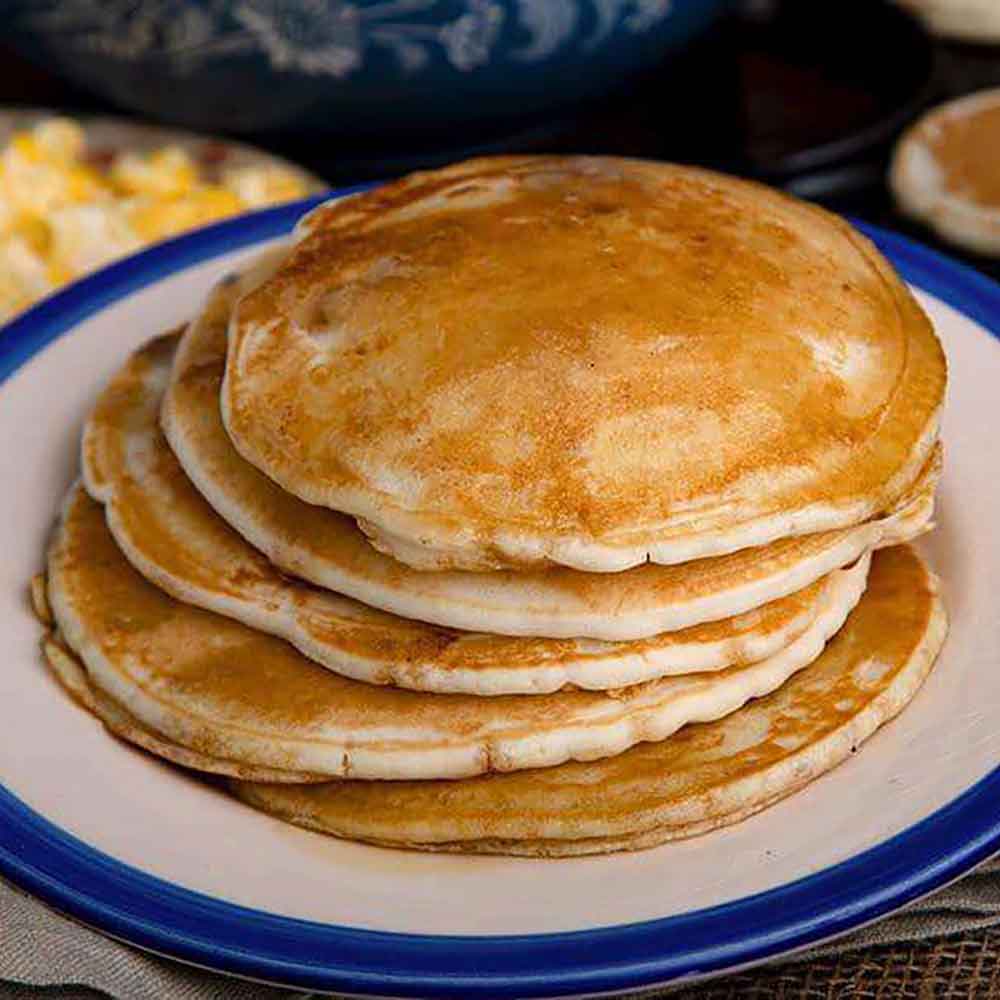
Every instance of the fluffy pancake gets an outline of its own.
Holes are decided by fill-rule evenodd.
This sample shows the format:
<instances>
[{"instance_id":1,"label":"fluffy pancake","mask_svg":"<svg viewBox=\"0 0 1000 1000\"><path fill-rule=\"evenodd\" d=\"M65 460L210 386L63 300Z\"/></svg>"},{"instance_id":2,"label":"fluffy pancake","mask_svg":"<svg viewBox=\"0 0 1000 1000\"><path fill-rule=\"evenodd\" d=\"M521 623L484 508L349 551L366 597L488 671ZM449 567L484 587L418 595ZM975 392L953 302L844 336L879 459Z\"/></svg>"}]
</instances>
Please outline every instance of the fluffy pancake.
<instances>
[{"instance_id":1,"label":"fluffy pancake","mask_svg":"<svg viewBox=\"0 0 1000 1000\"><path fill-rule=\"evenodd\" d=\"M586 854L647 847L734 823L795 791L845 759L884 722L896 715L915 693L929 671L945 636L946 620L933 577L908 547L877 552L865 596L821 656L777 691L720 720L687 727L660 743L642 745L609 760L451 782L331 782L310 787L239 781L229 784L234 794L254 806L290 822L339 836L382 844L428 850L554 856ZM219 772L218 761L161 740L146 748L173 761L182 755L189 767ZM86 673L77 666L78 682L86 687Z\"/></svg>"},{"instance_id":2,"label":"fluffy pancake","mask_svg":"<svg viewBox=\"0 0 1000 1000\"><path fill-rule=\"evenodd\" d=\"M280 569L384 611L448 627L496 634L588 638L615 641L641 639L736 615L799 591L877 544L893 544L923 531L929 522L940 461L936 452L895 515L848 529L783 539L761 548L670 566L648 564L617 574L594 574L562 567L520 571L421 573L373 550L350 517L302 501L278 486L238 455L226 434L219 415L218 395L225 364L226 322L238 285L231 283L215 289L202 313L186 332L177 354L162 413L164 431L186 474L217 512Z\"/></svg>"},{"instance_id":3,"label":"fluffy pancake","mask_svg":"<svg viewBox=\"0 0 1000 1000\"><path fill-rule=\"evenodd\" d=\"M905 132L897 144L890 173L890 183L902 211L932 227L944 239L979 253L1000 255L1000 87L950 101L926 114Z\"/></svg>"},{"instance_id":4,"label":"fluffy pancake","mask_svg":"<svg viewBox=\"0 0 1000 1000\"><path fill-rule=\"evenodd\" d=\"M99 718L110 732L122 739L180 766L226 776L256 781L301 783L305 782L328 781L328 777L299 772L247 765L217 757L210 757L168 740L144 725L99 688L92 684L82 664L55 634L47 633L43 639L42 647L45 658L55 676L76 701Z\"/></svg>"},{"instance_id":5,"label":"fluffy pancake","mask_svg":"<svg viewBox=\"0 0 1000 1000\"><path fill-rule=\"evenodd\" d=\"M75 701L101 719L109 731L129 742L181 766L247 780L274 782L292 781L297 782L328 780L325 776L263 767L253 767L216 757L209 757L165 739L142 724L102 690L92 684L82 663L66 646L58 635L48 599L45 574L39 574L31 579L30 597L35 616L45 629L41 644L43 654L54 676Z\"/></svg>"},{"instance_id":6,"label":"fluffy pancake","mask_svg":"<svg viewBox=\"0 0 1000 1000\"><path fill-rule=\"evenodd\" d=\"M662 739L686 723L718 718L771 691L818 656L826 640L838 630L863 589L869 558L839 574L838 595L803 635L771 658L748 666L663 679L609 693L566 691L548 695L483 697L406 691L346 680L301 655L292 646L229 619L176 601L139 575L116 547L100 506L76 485L68 496L49 551L47 596L63 642L82 660L93 683L150 730L189 749L243 765L347 777L394 779L450 778L593 759L621 752L641 741Z\"/></svg>"},{"instance_id":7,"label":"fluffy pancake","mask_svg":"<svg viewBox=\"0 0 1000 1000\"><path fill-rule=\"evenodd\" d=\"M848 757L872 732L902 709L926 678L943 642L948 624L934 578L909 546L876 552L865 596L820 658L776 691L717 722L687 727L661 743L643 745L609 760L461 781L392 784L349 782L302 786L232 783L236 794L251 804L290 822L337 835L391 845L433 850L559 856L646 847L734 822L792 793Z\"/></svg>"},{"instance_id":8,"label":"fluffy pancake","mask_svg":"<svg viewBox=\"0 0 1000 1000\"><path fill-rule=\"evenodd\" d=\"M421 690L485 695L552 692L568 685L591 689L617 688L668 675L725 668L770 657L802 634L834 597L835 577L828 576L791 595L735 617L627 643L514 637L453 631L373 610L355 601L289 579L221 519L190 483L159 429L158 413L177 343L177 335L158 338L134 354L103 391L83 430L82 477L90 496L105 505L107 523L124 555L144 576L176 598L286 639L312 660L353 679Z\"/></svg>"},{"instance_id":9,"label":"fluffy pancake","mask_svg":"<svg viewBox=\"0 0 1000 1000\"><path fill-rule=\"evenodd\" d=\"M221 412L239 452L288 491L309 502L356 515L376 546L415 568L480 570L556 563L596 572L619 571L647 561L672 564L797 535L852 526L890 509L927 460L936 439L946 377L944 356L927 317L879 252L841 219L764 187L693 168L601 158L520 157L478 160L410 178L314 211L300 228L298 243L275 274L241 299L231 323Z\"/></svg>"}]
</instances>

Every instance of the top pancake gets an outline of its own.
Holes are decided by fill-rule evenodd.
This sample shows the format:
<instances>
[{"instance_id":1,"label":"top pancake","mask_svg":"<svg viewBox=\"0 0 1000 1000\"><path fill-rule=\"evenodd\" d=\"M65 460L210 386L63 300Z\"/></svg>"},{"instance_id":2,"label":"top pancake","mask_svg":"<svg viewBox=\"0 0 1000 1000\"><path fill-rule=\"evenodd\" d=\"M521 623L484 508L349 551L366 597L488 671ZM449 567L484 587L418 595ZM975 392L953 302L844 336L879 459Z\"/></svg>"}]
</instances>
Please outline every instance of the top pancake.
<instances>
[{"instance_id":1,"label":"top pancake","mask_svg":"<svg viewBox=\"0 0 1000 1000\"><path fill-rule=\"evenodd\" d=\"M277 272L242 299L232 319L222 405L228 433L243 456L300 499L356 515L376 546L418 569L485 569L559 563L590 571L615 571L649 561L671 564L799 534L850 526L888 509L924 464L935 439L946 378L944 358L926 316L875 248L832 215L759 186L690 168L612 159L524 157L476 161L410 178L317 210L300 225L298 242Z\"/></svg>"}]
</instances>

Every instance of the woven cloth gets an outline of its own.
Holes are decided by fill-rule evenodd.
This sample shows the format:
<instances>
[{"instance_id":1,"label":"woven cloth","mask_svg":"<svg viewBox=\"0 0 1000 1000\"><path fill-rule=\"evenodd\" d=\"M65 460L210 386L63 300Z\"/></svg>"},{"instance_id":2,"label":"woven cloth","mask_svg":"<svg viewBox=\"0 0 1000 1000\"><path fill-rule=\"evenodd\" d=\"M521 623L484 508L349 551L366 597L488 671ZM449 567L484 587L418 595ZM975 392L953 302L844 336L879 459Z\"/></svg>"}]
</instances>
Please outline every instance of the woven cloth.
<instances>
[{"instance_id":1,"label":"woven cloth","mask_svg":"<svg viewBox=\"0 0 1000 1000\"><path fill-rule=\"evenodd\" d=\"M1000 861L990 862L955 884L877 924L776 965L744 972L697 985L669 989L670 1000L784 1000L823 1000L838 997L931 1000L950 997L1000 997ZM70 921L12 887L0 881L0 998L14 1000L48 999L81 1000L110 997L116 1000L301 1000L311 994L264 987L194 969L138 951ZM631 995L645 998L666 995L662 990Z\"/></svg>"}]
</instances>

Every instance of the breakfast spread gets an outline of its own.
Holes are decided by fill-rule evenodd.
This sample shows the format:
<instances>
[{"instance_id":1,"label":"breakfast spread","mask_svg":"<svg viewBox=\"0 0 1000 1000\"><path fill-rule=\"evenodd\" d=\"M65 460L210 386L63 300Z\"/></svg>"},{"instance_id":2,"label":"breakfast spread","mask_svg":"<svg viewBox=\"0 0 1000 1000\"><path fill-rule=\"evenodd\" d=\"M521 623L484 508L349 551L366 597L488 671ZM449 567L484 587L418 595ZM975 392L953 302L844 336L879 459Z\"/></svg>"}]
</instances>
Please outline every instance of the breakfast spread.
<instances>
[{"instance_id":1,"label":"breakfast spread","mask_svg":"<svg viewBox=\"0 0 1000 1000\"><path fill-rule=\"evenodd\" d=\"M149 244L235 214L303 197L314 185L304 173L260 157L258 162L226 164L225 147L220 141L206 147L211 156L199 158L177 142L148 150L91 148L86 128L74 120L52 116L13 133L0 152L0 320L9 318L62 285Z\"/></svg>"}]
</instances>

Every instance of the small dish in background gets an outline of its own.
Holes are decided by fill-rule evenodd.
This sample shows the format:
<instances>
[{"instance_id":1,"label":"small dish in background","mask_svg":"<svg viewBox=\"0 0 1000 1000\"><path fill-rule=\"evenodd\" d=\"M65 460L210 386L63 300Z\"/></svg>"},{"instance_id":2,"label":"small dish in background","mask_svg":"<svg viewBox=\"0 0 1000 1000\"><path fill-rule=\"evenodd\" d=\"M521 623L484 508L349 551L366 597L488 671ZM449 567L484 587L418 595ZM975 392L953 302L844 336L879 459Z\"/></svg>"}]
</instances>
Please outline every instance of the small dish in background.
<instances>
[{"instance_id":1,"label":"small dish in background","mask_svg":"<svg viewBox=\"0 0 1000 1000\"><path fill-rule=\"evenodd\" d=\"M951 40L982 44L1000 43L1000 5L994 0L895 0L901 6L908 9L918 16L935 36Z\"/></svg>"},{"instance_id":2,"label":"small dish in background","mask_svg":"<svg viewBox=\"0 0 1000 1000\"><path fill-rule=\"evenodd\" d=\"M929 226L941 238L973 252L991 256L1000 256L1000 88L983 91L945 103L925 115L904 134L897 145L890 173L890 184L900 209L909 216Z\"/></svg>"},{"instance_id":3,"label":"small dish in background","mask_svg":"<svg viewBox=\"0 0 1000 1000\"><path fill-rule=\"evenodd\" d=\"M147 245L241 212L298 199L322 188L320 180L295 165L243 144L103 116L74 120L43 109L0 109L0 320L12 316L65 283Z\"/></svg>"}]
</instances>

